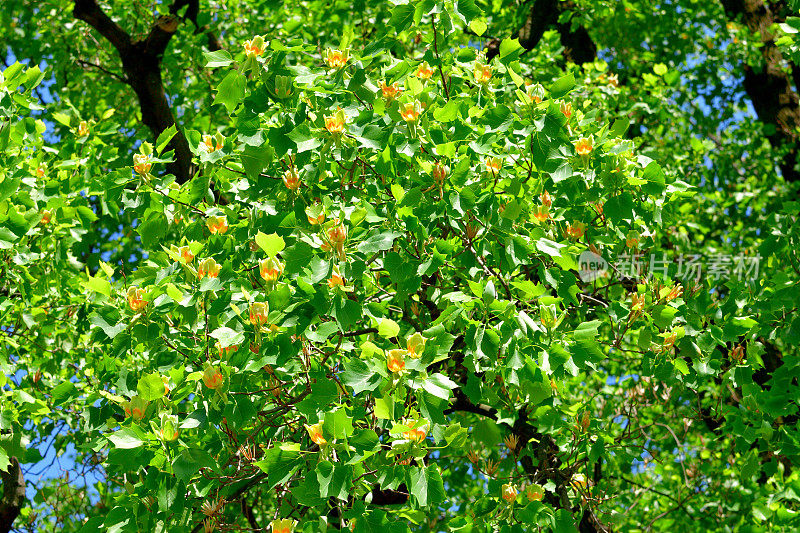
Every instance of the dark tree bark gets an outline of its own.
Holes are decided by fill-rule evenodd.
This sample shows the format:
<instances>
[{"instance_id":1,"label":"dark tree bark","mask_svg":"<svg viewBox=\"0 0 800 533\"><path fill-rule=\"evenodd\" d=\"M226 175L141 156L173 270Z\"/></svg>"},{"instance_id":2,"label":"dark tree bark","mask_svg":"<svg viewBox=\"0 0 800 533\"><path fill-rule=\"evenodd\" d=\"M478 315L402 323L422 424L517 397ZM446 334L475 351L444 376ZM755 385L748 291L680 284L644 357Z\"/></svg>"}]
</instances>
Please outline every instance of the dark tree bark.
<instances>
[{"instance_id":1,"label":"dark tree bark","mask_svg":"<svg viewBox=\"0 0 800 533\"><path fill-rule=\"evenodd\" d=\"M547 29L554 28L558 30L561 43L564 47L564 56L566 60L578 64L592 61L596 58L597 48L584 26L577 26L573 28L571 22L559 23L559 17L564 13L574 11L575 7L573 0L535 0L529 3L530 7L525 21L517 33L520 44L527 50L533 49L539 42ZM490 59L499 53L499 40L490 44L487 48L487 58Z\"/></svg>"},{"instance_id":2,"label":"dark tree bark","mask_svg":"<svg viewBox=\"0 0 800 533\"><path fill-rule=\"evenodd\" d=\"M197 11L197 0L176 0L170 8L171 14L156 21L147 37L142 40L132 41L130 35L108 16L94 0L76 0L73 12L74 17L89 24L114 46L120 57L125 77L124 81L132 88L138 98L143 122L151 131L154 138L176 123L167 99L161 73L161 59L178 25L176 14L182 7L187 6L187 17L196 19ZM179 128L169 145L175 153L175 161L167 166L168 170L175 175L178 182L183 183L189 180L196 170L192 162L192 155L187 139Z\"/></svg>"},{"instance_id":3,"label":"dark tree bark","mask_svg":"<svg viewBox=\"0 0 800 533\"><path fill-rule=\"evenodd\" d=\"M775 23L781 21L780 14L775 11L762 0L720 0L730 20L741 20L750 31L760 36L761 46L762 65L755 67L748 65L743 65L744 81L744 88L751 100L759 120L766 124L774 126L775 130L768 138L771 146L777 150L787 150L778 166L785 180L791 182L800 180L800 173L796 170L798 131L800 127L800 100L793 87L793 74L800 78L794 66L790 72L785 69L782 55L769 28Z\"/></svg>"},{"instance_id":4,"label":"dark tree bark","mask_svg":"<svg viewBox=\"0 0 800 533\"><path fill-rule=\"evenodd\" d=\"M7 533L11 531L13 523L19 514L25 501L25 483L20 464L15 457L11 457L8 471L0 471L0 480L2 483L2 494L0 498L0 533Z\"/></svg>"}]
</instances>

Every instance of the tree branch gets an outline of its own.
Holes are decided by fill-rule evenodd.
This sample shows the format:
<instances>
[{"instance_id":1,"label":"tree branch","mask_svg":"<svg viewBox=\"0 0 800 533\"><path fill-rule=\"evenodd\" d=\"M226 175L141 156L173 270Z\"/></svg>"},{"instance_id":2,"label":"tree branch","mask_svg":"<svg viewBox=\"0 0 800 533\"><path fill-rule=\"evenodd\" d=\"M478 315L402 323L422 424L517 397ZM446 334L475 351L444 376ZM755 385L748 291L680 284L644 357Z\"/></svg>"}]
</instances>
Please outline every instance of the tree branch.
<instances>
[{"instance_id":1,"label":"tree branch","mask_svg":"<svg viewBox=\"0 0 800 533\"><path fill-rule=\"evenodd\" d=\"M0 481L2 481L3 492L0 498L0 533L9 533L12 529L13 522L19 514L25 501L25 483L21 467L16 457L10 457L10 465L7 471L0 471Z\"/></svg>"}]
</instances>

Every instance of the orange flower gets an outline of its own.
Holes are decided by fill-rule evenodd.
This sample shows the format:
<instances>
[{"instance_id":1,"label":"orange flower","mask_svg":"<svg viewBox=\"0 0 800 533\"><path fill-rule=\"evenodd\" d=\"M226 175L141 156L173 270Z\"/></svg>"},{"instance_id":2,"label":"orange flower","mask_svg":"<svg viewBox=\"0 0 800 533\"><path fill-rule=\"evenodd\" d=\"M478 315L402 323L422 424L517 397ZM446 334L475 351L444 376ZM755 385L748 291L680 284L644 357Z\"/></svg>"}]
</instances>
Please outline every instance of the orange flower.
<instances>
[{"instance_id":1,"label":"orange flower","mask_svg":"<svg viewBox=\"0 0 800 533\"><path fill-rule=\"evenodd\" d=\"M334 272L331 277L327 281L327 283L330 288L340 287L344 287L345 283L344 279L341 275L336 272Z\"/></svg>"},{"instance_id":2,"label":"orange flower","mask_svg":"<svg viewBox=\"0 0 800 533\"><path fill-rule=\"evenodd\" d=\"M284 270L284 266L280 261L272 257L262 260L259 264L259 269L261 277L268 282L275 282L282 274Z\"/></svg>"},{"instance_id":3,"label":"orange flower","mask_svg":"<svg viewBox=\"0 0 800 533\"><path fill-rule=\"evenodd\" d=\"M334 225L327 231L328 238L332 243L338 245L343 244L346 239L347 231L345 227L340 223L339 223L338 219L334 219Z\"/></svg>"},{"instance_id":4,"label":"orange flower","mask_svg":"<svg viewBox=\"0 0 800 533\"><path fill-rule=\"evenodd\" d=\"M344 112L341 108L337 108L337 112L332 115L328 115L324 116L325 126L328 132L335 136L341 136L344 132L346 119Z\"/></svg>"},{"instance_id":5,"label":"orange flower","mask_svg":"<svg viewBox=\"0 0 800 533\"><path fill-rule=\"evenodd\" d=\"M516 498L518 493L516 487L512 484L507 483L502 486L501 491L502 498L509 503L512 503Z\"/></svg>"},{"instance_id":6,"label":"orange flower","mask_svg":"<svg viewBox=\"0 0 800 533\"><path fill-rule=\"evenodd\" d=\"M572 107L571 103L565 102L561 102L560 107L560 109L562 113L568 119L570 119L573 113Z\"/></svg>"},{"instance_id":7,"label":"orange flower","mask_svg":"<svg viewBox=\"0 0 800 533\"><path fill-rule=\"evenodd\" d=\"M345 49L344 51L336 49L327 49L324 55L324 59L330 69L339 69L343 67L347 64L348 58L348 53Z\"/></svg>"},{"instance_id":8,"label":"orange flower","mask_svg":"<svg viewBox=\"0 0 800 533\"><path fill-rule=\"evenodd\" d=\"M570 238L579 239L583 237L585 233L585 224L577 221L571 224L568 224L566 231L566 235Z\"/></svg>"},{"instance_id":9,"label":"orange flower","mask_svg":"<svg viewBox=\"0 0 800 533\"><path fill-rule=\"evenodd\" d=\"M283 181L285 185L289 190L294 191L298 190L300 186L300 180L299 175L295 167L291 167L284 172L283 177Z\"/></svg>"},{"instance_id":10,"label":"orange flower","mask_svg":"<svg viewBox=\"0 0 800 533\"><path fill-rule=\"evenodd\" d=\"M289 519L277 519L272 521L271 526L271 533L293 533L295 526L297 522Z\"/></svg>"},{"instance_id":11,"label":"orange flower","mask_svg":"<svg viewBox=\"0 0 800 533\"><path fill-rule=\"evenodd\" d=\"M312 425L304 425L312 441L319 446L324 446L327 442L322 433L322 421Z\"/></svg>"},{"instance_id":12,"label":"orange flower","mask_svg":"<svg viewBox=\"0 0 800 533\"><path fill-rule=\"evenodd\" d=\"M424 350L426 343L426 339L420 333L416 332L407 339L407 348L408 356L414 359L419 358L422 354Z\"/></svg>"},{"instance_id":13,"label":"orange flower","mask_svg":"<svg viewBox=\"0 0 800 533\"><path fill-rule=\"evenodd\" d=\"M551 197L547 191L545 189L540 196L541 202L543 206L548 207L548 208L552 206L552 201Z\"/></svg>"},{"instance_id":14,"label":"orange flower","mask_svg":"<svg viewBox=\"0 0 800 533\"><path fill-rule=\"evenodd\" d=\"M149 155L139 153L133 155L134 164L133 168L136 173L140 175L145 175L149 172L152 167L152 163Z\"/></svg>"},{"instance_id":15,"label":"orange flower","mask_svg":"<svg viewBox=\"0 0 800 533\"><path fill-rule=\"evenodd\" d=\"M479 63L476 63L473 73L476 82L480 84L484 84L488 83L492 76L492 69L490 66Z\"/></svg>"},{"instance_id":16,"label":"orange flower","mask_svg":"<svg viewBox=\"0 0 800 533\"><path fill-rule=\"evenodd\" d=\"M484 163L486 167L487 172L492 175L496 175L499 173L503 163L501 159L496 157L489 157L484 159Z\"/></svg>"},{"instance_id":17,"label":"orange flower","mask_svg":"<svg viewBox=\"0 0 800 533\"><path fill-rule=\"evenodd\" d=\"M42 215L41 224L45 225L49 224L52 220L53 216L53 210L48 209L44 209L41 213Z\"/></svg>"},{"instance_id":18,"label":"orange flower","mask_svg":"<svg viewBox=\"0 0 800 533\"><path fill-rule=\"evenodd\" d=\"M416 122L419 117L421 113L421 105L419 101L416 100L412 103L406 103L403 107L401 111L401 115L404 120L405 121L410 124Z\"/></svg>"},{"instance_id":19,"label":"orange flower","mask_svg":"<svg viewBox=\"0 0 800 533\"><path fill-rule=\"evenodd\" d=\"M219 342L217 342L218 354L221 359L224 356L228 356L232 353L238 351L239 345L231 345L223 348Z\"/></svg>"},{"instance_id":20,"label":"orange flower","mask_svg":"<svg viewBox=\"0 0 800 533\"><path fill-rule=\"evenodd\" d=\"M541 486L533 484L528 486L525 492L526 496L529 501L541 501L544 496L544 490Z\"/></svg>"},{"instance_id":21,"label":"orange flower","mask_svg":"<svg viewBox=\"0 0 800 533\"><path fill-rule=\"evenodd\" d=\"M254 302L250 304L249 313L249 318L251 323L255 326L261 326L266 325L268 318L269 309L267 304L262 302Z\"/></svg>"},{"instance_id":22,"label":"orange flower","mask_svg":"<svg viewBox=\"0 0 800 533\"><path fill-rule=\"evenodd\" d=\"M262 36L255 36L254 38L246 41L243 46L245 53L247 57L257 57L262 55L265 50L265 42Z\"/></svg>"},{"instance_id":23,"label":"orange flower","mask_svg":"<svg viewBox=\"0 0 800 533\"><path fill-rule=\"evenodd\" d=\"M127 294L127 299L129 307L135 312L139 312L147 306L148 302L143 299L144 295L143 290L137 287L133 286L128 289Z\"/></svg>"},{"instance_id":24,"label":"orange flower","mask_svg":"<svg viewBox=\"0 0 800 533\"><path fill-rule=\"evenodd\" d=\"M673 287L667 295L666 297L667 303L678 298L683 294L683 286L679 284Z\"/></svg>"},{"instance_id":25,"label":"orange flower","mask_svg":"<svg viewBox=\"0 0 800 533\"><path fill-rule=\"evenodd\" d=\"M609 84L610 85L614 87L618 87L619 83L618 76L615 74L610 74L607 79Z\"/></svg>"},{"instance_id":26,"label":"orange flower","mask_svg":"<svg viewBox=\"0 0 800 533\"><path fill-rule=\"evenodd\" d=\"M545 205L541 205L534 208L533 213L535 219L540 222L544 222L550 218L549 208Z\"/></svg>"},{"instance_id":27,"label":"orange flower","mask_svg":"<svg viewBox=\"0 0 800 533\"><path fill-rule=\"evenodd\" d=\"M191 250L190 246L185 246L177 247L173 245L170 250L172 252L180 257L182 261L186 264L191 263L195 257Z\"/></svg>"},{"instance_id":28,"label":"orange flower","mask_svg":"<svg viewBox=\"0 0 800 533\"><path fill-rule=\"evenodd\" d=\"M325 219L325 215L324 212L315 217L310 216L312 215L307 215L308 220L311 225L318 225L323 223Z\"/></svg>"},{"instance_id":29,"label":"orange flower","mask_svg":"<svg viewBox=\"0 0 800 533\"><path fill-rule=\"evenodd\" d=\"M418 421L405 419L401 422L410 428L409 430L403 432L403 436L405 439L419 443L423 442L426 438L429 428L427 421L417 427Z\"/></svg>"},{"instance_id":30,"label":"orange flower","mask_svg":"<svg viewBox=\"0 0 800 533\"><path fill-rule=\"evenodd\" d=\"M44 166L40 165L41 166L38 166L36 170L36 174L38 178L44 178L45 176L46 170Z\"/></svg>"},{"instance_id":31,"label":"orange flower","mask_svg":"<svg viewBox=\"0 0 800 533\"><path fill-rule=\"evenodd\" d=\"M435 182L440 185L445 181L448 173L448 167L438 162L437 161L434 165L432 172L432 176Z\"/></svg>"},{"instance_id":32,"label":"orange flower","mask_svg":"<svg viewBox=\"0 0 800 533\"><path fill-rule=\"evenodd\" d=\"M202 377L203 383L210 389L214 390L219 389L222 385L224 380L223 376L219 370L209 365L205 370Z\"/></svg>"},{"instance_id":33,"label":"orange flower","mask_svg":"<svg viewBox=\"0 0 800 533\"><path fill-rule=\"evenodd\" d=\"M399 349L390 350L387 356L387 366L388 370L394 373L402 373L405 369L405 363L404 356L406 351Z\"/></svg>"},{"instance_id":34,"label":"orange flower","mask_svg":"<svg viewBox=\"0 0 800 533\"><path fill-rule=\"evenodd\" d=\"M88 136L90 132L89 125L87 121L82 121L79 123L78 130L78 137L84 137Z\"/></svg>"},{"instance_id":35,"label":"orange flower","mask_svg":"<svg viewBox=\"0 0 800 533\"><path fill-rule=\"evenodd\" d=\"M578 140L575 144L575 148L577 153L581 156L588 156L591 152L593 148L593 142L590 136L589 138L582 138Z\"/></svg>"},{"instance_id":36,"label":"orange flower","mask_svg":"<svg viewBox=\"0 0 800 533\"><path fill-rule=\"evenodd\" d=\"M433 74L433 69L429 66L427 62L423 62L423 63L419 65L415 72L416 77L425 80L430 79Z\"/></svg>"},{"instance_id":37,"label":"orange flower","mask_svg":"<svg viewBox=\"0 0 800 533\"><path fill-rule=\"evenodd\" d=\"M395 84L388 85L384 82L381 82L380 85L382 96L387 102L391 101L395 99L399 96L402 91L400 87Z\"/></svg>"},{"instance_id":38,"label":"orange flower","mask_svg":"<svg viewBox=\"0 0 800 533\"><path fill-rule=\"evenodd\" d=\"M526 94L531 103L535 103L536 104L541 103L545 95L545 88L540 84L538 83L534 85L528 85L526 88Z\"/></svg>"},{"instance_id":39,"label":"orange flower","mask_svg":"<svg viewBox=\"0 0 800 533\"><path fill-rule=\"evenodd\" d=\"M210 135L204 133L203 138L203 143L207 151L210 153L220 149L224 146L220 139Z\"/></svg>"},{"instance_id":40,"label":"orange flower","mask_svg":"<svg viewBox=\"0 0 800 533\"><path fill-rule=\"evenodd\" d=\"M638 248L640 241L640 235L636 230L632 230L627 233L626 239L626 247L634 249Z\"/></svg>"},{"instance_id":41,"label":"orange flower","mask_svg":"<svg viewBox=\"0 0 800 533\"><path fill-rule=\"evenodd\" d=\"M202 280L204 277L213 278L217 278L221 269L221 265L218 264L214 259L209 257L205 259L199 264L198 269L198 279Z\"/></svg>"},{"instance_id":42,"label":"orange flower","mask_svg":"<svg viewBox=\"0 0 800 533\"><path fill-rule=\"evenodd\" d=\"M229 228L227 221L227 217L224 215L220 216L214 216L208 217L206 223L209 230L212 234L222 234L226 232Z\"/></svg>"},{"instance_id":43,"label":"orange flower","mask_svg":"<svg viewBox=\"0 0 800 533\"><path fill-rule=\"evenodd\" d=\"M130 401L123 404L125 409L126 415L131 417L135 420L140 420L144 417L148 402L145 401L137 395L132 397Z\"/></svg>"}]
</instances>

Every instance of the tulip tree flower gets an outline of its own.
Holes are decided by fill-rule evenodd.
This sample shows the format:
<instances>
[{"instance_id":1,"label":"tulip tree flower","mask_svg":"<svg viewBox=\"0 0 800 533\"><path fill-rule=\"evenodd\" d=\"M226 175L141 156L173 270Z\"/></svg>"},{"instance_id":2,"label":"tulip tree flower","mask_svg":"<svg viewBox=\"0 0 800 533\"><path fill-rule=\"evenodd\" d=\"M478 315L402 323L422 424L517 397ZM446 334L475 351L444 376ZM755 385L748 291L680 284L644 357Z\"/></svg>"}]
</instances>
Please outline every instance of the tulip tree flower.
<instances>
[{"instance_id":1,"label":"tulip tree flower","mask_svg":"<svg viewBox=\"0 0 800 533\"><path fill-rule=\"evenodd\" d=\"M507 502L510 503L514 502L516 498L518 493L516 488L513 484L507 483L502 486L501 491L502 498Z\"/></svg>"},{"instance_id":2,"label":"tulip tree flower","mask_svg":"<svg viewBox=\"0 0 800 533\"><path fill-rule=\"evenodd\" d=\"M277 519L272 521L270 525L271 533L293 533L297 522L293 520L287 519Z\"/></svg>"},{"instance_id":3,"label":"tulip tree flower","mask_svg":"<svg viewBox=\"0 0 800 533\"><path fill-rule=\"evenodd\" d=\"M128 304L131 310L135 312L139 312L147 306L148 301L144 300L144 291L137 287L132 286L128 289L127 294L127 298Z\"/></svg>"},{"instance_id":4,"label":"tulip tree flower","mask_svg":"<svg viewBox=\"0 0 800 533\"><path fill-rule=\"evenodd\" d=\"M319 446L324 446L327 442L322 433L322 422L319 422L310 426L308 425L304 425L312 441Z\"/></svg>"},{"instance_id":5,"label":"tulip tree flower","mask_svg":"<svg viewBox=\"0 0 800 533\"><path fill-rule=\"evenodd\" d=\"M198 279L203 279L204 277L213 278L217 278L219 274L221 269L221 265L216 262L213 258L206 258L199 264L198 269Z\"/></svg>"},{"instance_id":6,"label":"tulip tree flower","mask_svg":"<svg viewBox=\"0 0 800 533\"><path fill-rule=\"evenodd\" d=\"M211 234L222 234L226 232L229 228L227 221L227 217L223 215L221 216L211 216L206 219L206 224Z\"/></svg>"}]
</instances>

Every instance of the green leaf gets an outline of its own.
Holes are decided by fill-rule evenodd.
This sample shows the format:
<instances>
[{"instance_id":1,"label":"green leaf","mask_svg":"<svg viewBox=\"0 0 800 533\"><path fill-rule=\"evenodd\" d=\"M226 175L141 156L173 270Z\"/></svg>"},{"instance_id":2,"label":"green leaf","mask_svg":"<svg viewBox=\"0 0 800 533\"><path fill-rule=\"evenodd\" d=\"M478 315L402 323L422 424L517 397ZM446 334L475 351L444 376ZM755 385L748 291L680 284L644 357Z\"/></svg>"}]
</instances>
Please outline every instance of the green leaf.
<instances>
[{"instance_id":1,"label":"green leaf","mask_svg":"<svg viewBox=\"0 0 800 533\"><path fill-rule=\"evenodd\" d=\"M223 67L228 66L234 62L229 52L225 50L218 50L211 52L204 52L204 56L207 61L205 67L208 68Z\"/></svg>"},{"instance_id":2,"label":"green leaf","mask_svg":"<svg viewBox=\"0 0 800 533\"><path fill-rule=\"evenodd\" d=\"M339 409L333 412L326 412L324 418L324 423L323 425L326 433L337 439L343 439L349 437L353 432L353 418L347 415L344 409Z\"/></svg>"},{"instance_id":3,"label":"green leaf","mask_svg":"<svg viewBox=\"0 0 800 533\"><path fill-rule=\"evenodd\" d=\"M395 232L385 232L379 234L373 235L366 239L357 246L358 250L363 253L373 253L390 249L392 246L395 239L402 234Z\"/></svg>"},{"instance_id":4,"label":"green leaf","mask_svg":"<svg viewBox=\"0 0 800 533\"><path fill-rule=\"evenodd\" d=\"M268 235L259 231L255 238L257 244L269 257L274 257L285 248L285 242L283 238L274 233Z\"/></svg>"},{"instance_id":5,"label":"green leaf","mask_svg":"<svg viewBox=\"0 0 800 533\"><path fill-rule=\"evenodd\" d=\"M143 441L136 433L133 429L128 428L124 428L112 434L107 437L114 445L116 448L123 449L132 449L137 448L143 445Z\"/></svg>"},{"instance_id":6,"label":"green leaf","mask_svg":"<svg viewBox=\"0 0 800 533\"><path fill-rule=\"evenodd\" d=\"M217 93L215 97L214 103L222 103L230 114L235 109L245 96L245 91L246 81L243 75L237 71L230 71L217 88Z\"/></svg>"},{"instance_id":7,"label":"green leaf","mask_svg":"<svg viewBox=\"0 0 800 533\"><path fill-rule=\"evenodd\" d=\"M445 495L443 481L436 465L418 468L414 467L410 469L408 475L410 492L416 499L420 507L425 507L429 505L437 505L445 500Z\"/></svg>"},{"instance_id":8,"label":"green leaf","mask_svg":"<svg viewBox=\"0 0 800 533\"><path fill-rule=\"evenodd\" d=\"M367 366L367 363L359 359L353 359L345 363L342 375L342 381L348 386L353 389L353 394L356 395L364 391L373 391L377 388L381 381L382 377Z\"/></svg>"},{"instance_id":9,"label":"green leaf","mask_svg":"<svg viewBox=\"0 0 800 533\"><path fill-rule=\"evenodd\" d=\"M415 9L413 5L409 3L410 4L402 4L394 7L389 24L398 33L399 33L410 27L413 22Z\"/></svg>"},{"instance_id":10,"label":"green leaf","mask_svg":"<svg viewBox=\"0 0 800 533\"><path fill-rule=\"evenodd\" d=\"M204 450L195 448L183 449L180 454L173 462L173 467L176 478L180 481L187 482L203 468L217 469L217 463L209 453Z\"/></svg>"},{"instance_id":11,"label":"green leaf","mask_svg":"<svg viewBox=\"0 0 800 533\"><path fill-rule=\"evenodd\" d=\"M137 389L139 396L146 401L153 401L162 398L166 393L166 388L161 375L156 373L143 376L138 382Z\"/></svg>"},{"instance_id":12,"label":"green leaf","mask_svg":"<svg viewBox=\"0 0 800 533\"><path fill-rule=\"evenodd\" d=\"M320 492L320 496L325 498L334 497L341 500L347 500L350 492L350 486L352 482L352 466L338 462L334 464L329 461L321 461L316 468L317 480L319 484Z\"/></svg>"},{"instance_id":13,"label":"green leaf","mask_svg":"<svg viewBox=\"0 0 800 533\"><path fill-rule=\"evenodd\" d=\"M505 65L507 65L513 61L522 53L523 49L518 38L505 38L500 44L499 55L500 61Z\"/></svg>"},{"instance_id":14,"label":"green leaf","mask_svg":"<svg viewBox=\"0 0 800 533\"><path fill-rule=\"evenodd\" d=\"M550 91L551 98L555 99L560 98L572 91L575 86L575 79L572 73L570 73L558 79L550 86Z\"/></svg>"},{"instance_id":15,"label":"green leaf","mask_svg":"<svg viewBox=\"0 0 800 533\"><path fill-rule=\"evenodd\" d=\"M83 286L89 290L90 290L106 296L108 298L111 294L112 288L110 282L102 277L96 276L89 276Z\"/></svg>"},{"instance_id":16,"label":"green leaf","mask_svg":"<svg viewBox=\"0 0 800 533\"><path fill-rule=\"evenodd\" d=\"M488 27L484 21L480 20L473 20L469 23L469 27L477 36L482 36Z\"/></svg>"},{"instance_id":17,"label":"green leaf","mask_svg":"<svg viewBox=\"0 0 800 533\"><path fill-rule=\"evenodd\" d=\"M175 123L168 128L162 131L159 135L156 141L156 152L159 156L167 146L172 139L177 133L177 128Z\"/></svg>"},{"instance_id":18,"label":"green leaf","mask_svg":"<svg viewBox=\"0 0 800 533\"><path fill-rule=\"evenodd\" d=\"M392 320L387 318L379 318L378 333L379 335L385 338L391 338L395 337L399 334L400 328L398 324Z\"/></svg>"}]
</instances>

